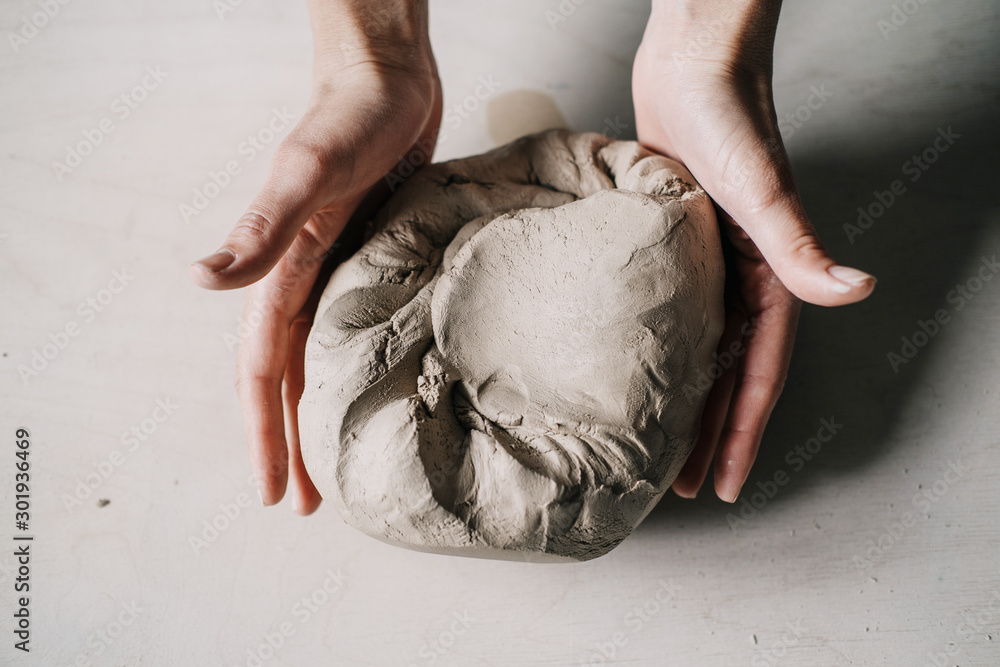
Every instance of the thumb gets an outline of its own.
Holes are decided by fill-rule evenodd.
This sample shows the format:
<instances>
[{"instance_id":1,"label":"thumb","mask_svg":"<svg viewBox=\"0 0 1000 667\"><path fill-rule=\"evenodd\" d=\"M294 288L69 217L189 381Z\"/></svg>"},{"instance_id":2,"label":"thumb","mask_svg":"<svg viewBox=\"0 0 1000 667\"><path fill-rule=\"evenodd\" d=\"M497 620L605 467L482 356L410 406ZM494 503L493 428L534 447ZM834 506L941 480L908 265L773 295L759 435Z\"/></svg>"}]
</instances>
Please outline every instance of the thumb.
<instances>
[{"instance_id":1,"label":"thumb","mask_svg":"<svg viewBox=\"0 0 1000 667\"><path fill-rule=\"evenodd\" d=\"M748 161L754 168L741 173L754 175L741 178L739 183L722 188L723 198L718 202L732 218L730 225L735 231L733 242L744 254L753 257L753 249L744 246L752 243L784 286L799 299L816 305L835 306L858 302L868 297L873 291L877 279L858 269L840 265L828 253L807 216L793 181L787 157L778 143L778 148L766 151L767 157Z\"/></svg>"},{"instance_id":2,"label":"thumb","mask_svg":"<svg viewBox=\"0 0 1000 667\"><path fill-rule=\"evenodd\" d=\"M300 230L321 205L320 198L326 178L322 163L308 147L286 141L279 148L272 159L265 183L250 206L238 221L226 240L216 252L192 264L189 269L192 279L200 286L207 289L234 289L252 284L267 274L286 252Z\"/></svg>"}]
</instances>

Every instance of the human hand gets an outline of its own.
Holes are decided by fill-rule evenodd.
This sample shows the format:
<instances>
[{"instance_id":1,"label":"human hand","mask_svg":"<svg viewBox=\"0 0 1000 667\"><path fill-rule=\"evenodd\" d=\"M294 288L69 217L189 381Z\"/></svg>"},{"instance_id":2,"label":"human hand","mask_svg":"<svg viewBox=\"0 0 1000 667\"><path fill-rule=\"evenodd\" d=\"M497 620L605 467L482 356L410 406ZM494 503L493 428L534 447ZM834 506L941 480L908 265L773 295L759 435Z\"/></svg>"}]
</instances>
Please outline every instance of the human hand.
<instances>
[{"instance_id":1,"label":"human hand","mask_svg":"<svg viewBox=\"0 0 1000 667\"><path fill-rule=\"evenodd\" d=\"M306 515L318 508L321 498L303 466L299 448L297 408L304 386L304 351L316 303L307 303L326 255L363 199L404 156L413 163L429 162L441 119L441 88L428 37L426 1L384 0L378 3L350 2L327 3L315 0L309 3L315 46L313 94L303 118L276 150L264 186L218 251L190 266L193 280L205 289L230 289L247 286L243 321L260 322L240 344L236 386L241 400L252 465L264 506L278 503L290 486L294 511Z\"/></svg>"},{"instance_id":2,"label":"human hand","mask_svg":"<svg viewBox=\"0 0 1000 667\"><path fill-rule=\"evenodd\" d=\"M786 379L802 300L818 305L835 306L858 302L872 293L876 279L862 271L838 265L825 250L808 219L796 189L778 127L771 87L773 41L781 0L654 0L652 13L633 67L633 93L639 142L686 165L716 203L732 252L728 259L726 327L719 345L719 357L732 359L710 390L703 416L700 438L672 488L681 497L695 497L715 456L715 491L723 500L734 503L756 457L765 426Z\"/></svg>"}]
</instances>

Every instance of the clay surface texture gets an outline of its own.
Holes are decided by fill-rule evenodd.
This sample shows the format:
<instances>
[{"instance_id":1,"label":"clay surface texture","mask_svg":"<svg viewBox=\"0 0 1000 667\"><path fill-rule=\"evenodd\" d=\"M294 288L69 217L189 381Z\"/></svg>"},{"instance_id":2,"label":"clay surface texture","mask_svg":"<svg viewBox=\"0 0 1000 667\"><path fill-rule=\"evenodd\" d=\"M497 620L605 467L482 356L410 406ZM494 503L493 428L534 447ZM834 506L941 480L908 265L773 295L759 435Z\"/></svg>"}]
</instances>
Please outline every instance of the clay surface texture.
<instances>
[{"instance_id":1,"label":"clay surface texture","mask_svg":"<svg viewBox=\"0 0 1000 667\"><path fill-rule=\"evenodd\" d=\"M372 221L372 236L354 256L337 268L324 291L306 349L306 389L300 405L301 452L312 480L348 523L377 538L414 549L471 556L524 560L586 560L605 554L620 543L652 509L678 473L697 439L708 371L723 327L723 261L713 204L684 167L631 142L613 141L601 135L551 131L526 137L483 155L424 167L400 186Z\"/></svg>"}]
</instances>

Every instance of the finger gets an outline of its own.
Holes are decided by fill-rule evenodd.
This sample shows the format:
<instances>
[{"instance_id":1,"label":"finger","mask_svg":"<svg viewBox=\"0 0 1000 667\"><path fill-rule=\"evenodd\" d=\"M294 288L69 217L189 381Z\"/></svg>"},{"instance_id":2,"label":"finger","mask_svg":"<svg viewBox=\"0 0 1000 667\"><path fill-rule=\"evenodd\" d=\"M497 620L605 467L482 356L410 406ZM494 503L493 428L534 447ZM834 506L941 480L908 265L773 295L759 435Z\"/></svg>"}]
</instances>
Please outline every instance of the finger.
<instances>
[{"instance_id":1,"label":"finger","mask_svg":"<svg viewBox=\"0 0 1000 667\"><path fill-rule=\"evenodd\" d=\"M710 192L747 233L784 286L798 298L817 305L834 306L857 302L870 295L875 285L875 277L857 269L839 265L828 253L807 216L795 186L790 165L776 130L771 139L762 134L751 138L736 151L720 183L716 183Z\"/></svg>"},{"instance_id":2,"label":"finger","mask_svg":"<svg viewBox=\"0 0 1000 667\"><path fill-rule=\"evenodd\" d=\"M727 416L736 378L738 353L743 347L741 328L747 318L737 311L731 311L727 316L725 328L717 349L719 353L716 359L734 359L728 366L720 366L721 374L714 382L707 398L702 417L698 441L672 486L675 493L684 498L694 498L703 484L716 449L717 443ZM733 350L734 343L739 343L740 347Z\"/></svg>"},{"instance_id":3,"label":"finger","mask_svg":"<svg viewBox=\"0 0 1000 667\"><path fill-rule=\"evenodd\" d=\"M294 240L288 252L268 275L249 290L245 310L245 322L260 322L241 343L237 365L237 389L242 406L251 462L257 476L262 501L266 506L279 502L284 494L288 478L289 445L286 440L284 403L282 389L290 356L290 330L293 319L307 300L321 268L325 241L319 241L319 228L339 230L344 224L332 214L318 214L315 224L312 220Z\"/></svg>"},{"instance_id":4,"label":"finger","mask_svg":"<svg viewBox=\"0 0 1000 667\"><path fill-rule=\"evenodd\" d=\"M299 436L297 409L304 389L304 359L306 343L312 322L312 313L298 316L293 322L290 329L289 355L285 371L283 387L284 422L288 451L288 490L291 495L293 511L303 515L311 514L318 508L322 498L309 476L302 459Z\"/></svg>"},{"instance_id":5,"label":"finger","mask_svg":"<svg viewBox=\"0 0 1000 667\"><path fill-rule=\"evenodd\" d=\"M287 478L287 448L285 444L281 389L281 380L287 360L287 346L288 324L280 305L269 297L270 293L261 286L256 286L247 292L244 314L244 323L260 322L240 344L236 386L242 408L251 464L256 478L261 501L266 506L279 502L284 494Z\"/></svg>"},{"instance_id":6,"label":"finger","mask_svg":"<svg viewBox=\"0 0 1000 667\"><path fill-rule=\"evenodd\" d=\"M350 254L350 249L360 244L362 237L360 225L341 233L338 239L339 252L328 253L328 257L321 267L305 304L293 320L289 332L289 356L286 365L283 388L284 419L289 465L288 469L293 511L303 515L311 514L319 507L322 497L309 475L301 455L301 441L299 435L298 406L305 387L304 368L305 349L308 337L322 293L337 264ZM372 214L370 201L360 205L356 212L366 218Z\"/></svg>"},{"instance_id":7,"label":"finger","mask_svg":"<svg viewBox=\"0 0 1000 667\"><path fill-rule=\"evenodd\" d=\"M303 481L308 479L300 460L297 429L297 400L288 395L288 408L281 392L290 358L291 328L293 319L307 301L328 250L340 235L351 215L365 197L365 191L360 191L313 215L297 233L276 265L253 289L253 307L266 324L241 344L237 370L237 389L240 396L251 457L257 475L262 502L269 506L280 501L287 487L289 471L289 451L296 452L291 459L295 498L302 503L297 510L306 513L314 510L320 496ZM286 436L286 412L290 428ZM305 348L292 353L302 356Z\"/></svg>"},{"instance_id":8,"label":"finger","mask_svg":"<svg viewBox=\"0 0 1000 667\"><path fill-rule=\"evenodd\" d=\"M720 498L728 502L734 502L747 478L757 454L765 426L784 386L791 357L801 303L785 291L786 298L779 299L772 295L771 305L757 314L751 321L752 328L746 337L746 350L736 376L736 381L728 415L719 442L715 459L715 489ZM779 284L773 289L784 290Z\"/></svg>"},{"instance_id":9,"label":"finger","mask_svg":"<svg viewBox=\"0 0 1000 667\"><path fill-rule=\"evenodd\" d=\"M215 253L191 265L190 273L196 283L207 289L231 289L248 285L265 276L284 254L313 213L319 208L324 189L324 179L333 177L324 171L323 162L312 149L293 140L286 140L279 148L271 162L267 178L252 204L238 221L226 240Z\"/></svg>"}]
</instances>

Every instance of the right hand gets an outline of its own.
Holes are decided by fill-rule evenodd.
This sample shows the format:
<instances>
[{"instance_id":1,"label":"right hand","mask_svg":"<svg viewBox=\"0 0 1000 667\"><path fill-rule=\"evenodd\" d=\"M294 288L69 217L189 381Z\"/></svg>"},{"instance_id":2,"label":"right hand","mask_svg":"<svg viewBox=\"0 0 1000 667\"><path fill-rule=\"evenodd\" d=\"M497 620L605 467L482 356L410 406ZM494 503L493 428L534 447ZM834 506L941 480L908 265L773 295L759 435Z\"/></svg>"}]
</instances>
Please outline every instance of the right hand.
<instances>
[{"instance_id":1,"label":"right hand","mask_svg":"<svg viewBox=\"0 0 1000 667\"><path fill-rule=\"evenodd\" d=\"M838 265L823 246L803 207L782 142L772 95L772 51L781 0L655 0L649 24L633 65L633 91L638 139L647 147L683 163L718 205L723 230L733 249L727 268L728 317L718 352L739 360L725 368L708 395L699 440L672 487L681 497L695 497L715 460L715 492L728 503L736 500L756 458L766 424L785 384L802 300L827 307L859 302L873 293L875 278L857 269Z\"/></svg>"},{"instance_id":2,"label":"right hand","mask_svg":"<svg viewBox=\"0 0 1000 667\"><path fill-rule=\"evenodd\" d=\"M382 29L395 37L371 39L372 25L359 16L347 42L344 16L321 16L326 9L312 8L316 52L314 90L304 117L277 149L263 187L217 252L191 265L192 279L205 289L232 289L247 286L243 321L261 322L240 345L236 384L242 406L252 465L264 506L278 503L289 485L295 511L304 515L313 512L322 500L301 462L296 408L302 393L305 344L314 313L306 305L325 256L366 194L404 159L419 150L418 164L429 162L441 119L441 87L426 31L426 15L420 25L386 26L395 19L375 16L375 33ZM413 40L397 39L403 33Z\"/></svg>"}]
</instances>

